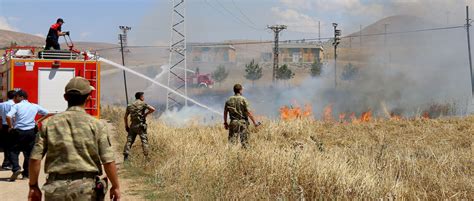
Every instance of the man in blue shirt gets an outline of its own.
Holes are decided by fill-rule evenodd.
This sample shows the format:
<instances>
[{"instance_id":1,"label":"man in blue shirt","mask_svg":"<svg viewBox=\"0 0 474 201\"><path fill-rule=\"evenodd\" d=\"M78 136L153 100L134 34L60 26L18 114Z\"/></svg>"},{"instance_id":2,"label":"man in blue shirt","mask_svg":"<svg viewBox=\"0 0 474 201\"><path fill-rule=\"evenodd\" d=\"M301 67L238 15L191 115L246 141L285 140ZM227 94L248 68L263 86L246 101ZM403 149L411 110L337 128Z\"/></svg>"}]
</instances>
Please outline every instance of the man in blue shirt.
<instances>
[{"instance_id":1,"label":"man in blue shirt","mask_svg":"<svg viewBox=\"0 0 474 201\"><path fill-rule=\"evenodd\" d=\"M28 96L26 92L22 90L18 90L15 95L15 104L7 114L6 117L9 131L12 136L12 145L10 153L10 160L12 163L12 176L10 177L10 181L15 181L21 173L23 175L23 179L29 178L28 170L30 155L35 143L37 129L35 119L36 115L39 114L44 116L37 121L40 122L46 117L47 117L48 111L37 104L33 104L28 101ZM19 165L19 153L23 151L24 157L23 167L25 171L21 171L21 167ZM15 118L15 123L13 124L12 118Z\"/></svg>"},{"instance_id":2,"label":"man in blue shirt","mask_svg":"<svg viewBox=\"0 0 474 201\"><path fill-rule=\"evenodd\" d=\"M9 155L9 148L11 145L11 138L8 132L8 126L6 120L6 115L11 109L11 108L15 103L13 99L14 99L16 91L12 90L7 92L7 96L8 100L2 103L0 103L0 113L2 121L2 126L0 132L0 145L2 146L4 154L4 160L1 167L5 170L11 170L12 168L12 163L10 162Z\"/></svg>"}]
</instances>

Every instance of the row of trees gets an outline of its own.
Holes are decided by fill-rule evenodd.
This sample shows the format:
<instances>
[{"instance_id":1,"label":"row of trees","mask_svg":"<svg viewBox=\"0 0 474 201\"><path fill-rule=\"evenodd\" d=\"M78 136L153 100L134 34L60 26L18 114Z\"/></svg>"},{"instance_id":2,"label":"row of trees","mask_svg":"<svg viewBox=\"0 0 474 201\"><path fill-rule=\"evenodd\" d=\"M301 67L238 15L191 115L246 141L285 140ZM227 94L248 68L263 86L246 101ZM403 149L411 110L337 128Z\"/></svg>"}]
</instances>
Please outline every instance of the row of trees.
<instances>
[{"instance_id":1,"label":"row of trees","mask_svg":"<svg viewBox=\"0 0 474 201\"><path fill-rule=\"evenodd\" d=\"M263 77L263 68L253 60L251 62L245 65L245 73L244 77L249 80L253 83ZM284 64L277 69L276 74L276 79L281 80L288 80L292 79L296 74L289 68L287 64ZM351 80L357 77L359 72L357 67L350 63L345 66L341 75L341 80ZM223 65L221 65L210 75L217 83L221 83L228 77L229 73ZM322 75L323 67L323 63L318 60L311 65L310 72L311 77L318 77Z\"/></svg>"}]
</instances>

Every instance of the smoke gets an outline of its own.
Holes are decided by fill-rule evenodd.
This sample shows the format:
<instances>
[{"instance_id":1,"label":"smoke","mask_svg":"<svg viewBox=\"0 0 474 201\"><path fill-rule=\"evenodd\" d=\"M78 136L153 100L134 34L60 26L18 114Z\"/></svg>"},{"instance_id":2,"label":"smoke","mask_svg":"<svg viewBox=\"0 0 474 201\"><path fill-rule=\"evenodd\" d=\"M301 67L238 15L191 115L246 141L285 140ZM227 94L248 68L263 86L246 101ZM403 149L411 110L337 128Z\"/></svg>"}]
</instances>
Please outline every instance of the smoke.
<instances>
[{"instance_id":1,"label":"smoke","mask_svg":"<svg viewBox=\"0 0 474 201\"><path fill-rule=\"evenodd\" d=\"M250 82L244 83L244 94L250 102L252 110L257 114L273 118L279 117L279 108L285 105L302 106L306 104L312 105L314 116L319 119L327 105L333 105L334 117L339 113L347 113L354 112L359 115L363 112L370 110L377 116L384 117L391 112L408 117L418 115L425 111L429 111L433 105L448 105L450 112L444 115L460 115L465 114L470 95L470 81L464 28L456 28L447 30L364 37L362 47L355 39L349 49L349 40L344 40L340 46L337 65L337 89L334 82L334 64L332 59L326 59L322 76L315 78L309 77L309 69L300 70L295 79L303 80L297 84L281 81L277 84L268 86L258 85L253 86ZM210 124L221 121L219 117L210 117L208 112L192 106L179 111L167 112L160 118L169 124L181 126L192 123ZM386 23L390 23L390 32L396 32L438 26L422 18L410 16L395 16L383 20L369 27L364 33L380 33ZM194 95L195 99L207 105L213 105L220 109L226 100L232 93L230 88L225 92L209 90L201 95ZM359 72L351 79L343 80L342 75L350 62ZM328 55L332 51L329 46L325 48ZM230 75L236 77L242 75Z\"/></svg>"},{"instance_id":2,"label":"smoke","mask_svg":"<svg viewBox=\"0 0 474 201\"><path fill-rule=\"evenodd\" d=\"M357 39L349 49L349 40L343 41L338 52L338 68L337 79L338 85L335 89L334 76L334 61L328 58L327 63L323 69L325 73L320 78L307 78L297 86L291 86L284 84L269 88L250 88L246 92L251 99L255 100L254 107L257 111L266 115L274 116L278 115L278 108L284 105L293 105L296 101L299 105L312 104L316 118L320 117L324 107L331 104L334 108L334 114L352 112L360 113L371 109L377 116L387 116L386 112L395 112L407 116L419 115L424 111L433 112L434 105L442 105L448 107L450 111L446 115L456 115L465 114L469 100L471 96L469 70L465 29L459 28L447 30L418 33L410 33L367 37L363 38L364 43L361 47ZM421 18L410 16L395 16L383 20L371 26L363 33L380 33L379 30L384 30L384 25L389 24L391 32L396 32L431 27L436 27L436 23L432 23ZM347 80L340 79L349 62L357 68L358 72L353 79Z\"/></svg>"},{"instance_id":3,"label":"smoke","mask_svg":"<svg viewBox=\"0 0 474 201\"><path fill-rule=\"evenodd\" d=\"M192 125L213 125L218 123L222 121L222 117L218 115L210 113L208 110L199 107L193 106L184 107L179 110L176 109L171 111L166 111L162 113L159 119L161 121L168 125L178 127L182 127ZM211 108L216 108L215 106Z\"/></svg>"},{"instance_id":4,"label":"smoke","mask_svg":"<svg viewBox=\"0 0 474 201\"><path fill-rule=\"evenodd\" d=\"M386 116L388 111L408 116L417 115L435 105L448 105L453 108L450 114L460 115L465 114L467 104L471 96L469 70L465 28L451 29L422 32L358 37L359 33L354 33L353 38L343 40L338 50L337 77L338 85L335 89L334 78L334 65L332 56L325 56L322 76L315 78L309 77L309 69L299 69L295 79L300 80L295 82L280 82L276 85L264 86L260 84L252 85L250 81L241 83L245 86L244 96L248 97L255 114L278 118L280 106L300 104L300 106L311 103L315 117L321 117L323 108L331 104L334 108L334 114L351 112L360 113L371 109L377 116ZM368 1L383 7L382 12L377 11L377 17L363 18L364 13L359 13L362 17L353 19L345 18L341 26L346 34L352 25L358 30L360 24L367 24L375 18L379 19L385 16L396 15L382 20L365 28L362 32L363 35L387 32L399 32L437 27L454 26L463 25L465 3L459 0L431 1L415 0L411 1L386 1L382 2ZM220 120L221 118L209 116L208 112L192 106L178 111L166 112L160 118L169 124L180 125L196 122L206 124ZM225 101L232 93L230 87L228 91L207 90L200 95L194 94L194 98L206 105L216 106L220 111ZM341 76L349 62L358 69L358 74L351 79L343 80ZM163 99L166 95L165 90L156 90L150 86L146 93ZM333 54L331 45L325 47L326 55ZM242 77L242 74L232 74L228 77ZM294 71L300 65L289 65ZM146 41L153 41L152 38L142 37ZM236 68L243 68L244 64L239 63ZM166 79L155 79L164 84ZM302 11L308 8L303 9L293 8ZM143 24L152 24L150 21ZM265 70L267 74L272 72Z\"/></svg>"}]
</instances>

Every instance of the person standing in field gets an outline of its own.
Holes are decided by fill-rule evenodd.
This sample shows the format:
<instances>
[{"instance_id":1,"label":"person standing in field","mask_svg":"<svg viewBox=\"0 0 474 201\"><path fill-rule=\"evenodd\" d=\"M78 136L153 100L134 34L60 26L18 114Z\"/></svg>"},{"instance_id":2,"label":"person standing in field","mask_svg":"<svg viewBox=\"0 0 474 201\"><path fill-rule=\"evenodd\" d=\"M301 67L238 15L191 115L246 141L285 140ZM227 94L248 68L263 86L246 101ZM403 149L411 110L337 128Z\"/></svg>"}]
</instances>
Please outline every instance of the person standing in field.
<instances>
[{"instance_id":1,"label":"person standing in field","mask_svg":"<svg viewBox=\"0 0 474 201\"><path fill-rule=\"evenodd\" d=\"M36 201L41 200L42 194L38 184L38 178L41 167L41 160L46 154L45 171L48 175L47 180L43 187L45 194L45 200L63 200L80 201L104 200L105 194L108 187L101 182L99 186L97 181L101 181L99 176L103 174L102 165L108 178L111 182L112 186L110 190L110 199L116 200L120 200L120 190L115 161L114 153L109 139L107 126L99 120L86 113L85 106L90 97L91 90L95 90L86 79L79 77L75 77L69 81L65 88L64 98L68 103L68 109L64 112L51 117L45 122L41 128L32 152L30 162L30 177L29 184L30 188L28 196L29 200Z\"/></svg>"},{"instance_id":2,"label":"person standing in field","mask_svg":"<svg viewBox=\"0 0 474 201\"><path fill-rule=\"evenodd\" d=\"M249 103L246 98L242 96L243 91L243 87L239 84L235 84L233 88L234 94L226 101L224 109L224 126L226 130L229 130L229 134L228 139L231 144L236 144L238 138L240 137L240 141L242 145L242 147L246 148L248 147L249 129L248 131L249 121L249 117L255 127L259 127L260 123L256 123L255 119L252 113L249 108ZM228 115L230 118L230 125L228 122Z\"/></svg>"},{"instance_id":3,"label":"person standing in field","mask_svg":"<svg viewBox=\"0 0 474 201\"><path fill-rule=\"evenodd\" d=\"M9 157L12 164L12 169L13 175L9 178L12 182L16 180L21 173L24 179L28 178L29 176L28 168L30 155L34 145L37 132L37 123L35 119L38 113L43 117L37 120L40 122L48 115L48 111L39 105L28 102L28 94L24 90L20 90L15 93L14 100L16 104L12 106L10 111L6 114L6 119L8 126L9 135L11 136ZM22 171L19 162L19 155L21 151L23 153L24 157L23 167L24 171Z\"/></svg>"},{"instance_id":4,"label":"person standing in field","mask_svg":"<svg viewBox=\"0 0 474 201\"><path fill-rule=\"evenodd\" d=\"M123 154L124 156L124 161L127 161L130 153L130 150L135 140L137 135L140 137L142 143L142 147L145 157L148 157L148 145L147 130L146 117L156 111L156 109L144 102L145 98L144 96L144 92L137 92L135 95L136 100L132 103L127 106L126 112L124 118L125 128L128 134L127 137L127 141L125 145ZM131 119L131 123L129 123L129 115Z\"/></svg>"}]
</instances>

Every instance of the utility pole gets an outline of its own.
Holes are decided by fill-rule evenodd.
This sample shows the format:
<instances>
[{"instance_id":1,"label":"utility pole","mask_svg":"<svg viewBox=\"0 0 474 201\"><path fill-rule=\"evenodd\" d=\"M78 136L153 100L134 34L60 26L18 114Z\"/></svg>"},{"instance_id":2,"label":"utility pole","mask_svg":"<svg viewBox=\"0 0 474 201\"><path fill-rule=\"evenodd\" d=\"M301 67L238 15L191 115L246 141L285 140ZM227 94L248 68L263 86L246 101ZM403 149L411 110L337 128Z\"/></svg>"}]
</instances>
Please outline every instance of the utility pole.
<instances>
[{"instance_id":1,"label":"utility pole","mask_svg":"<svg viewBox=\"0 0 474 201\"><path fill-rule=\"evenodd\" d=\"M124 47L128 46L127 45L127 31L131 30L131 27L125 26L119 26L119 29L123 30L121 34L119 34L121 56L122 60L122 65L125 66L124 51ZM129 103L128 91L126 75L126 71L124 69L123 72L124 82L126 101L127 106Z\"/></svg>"},{"instance_id":2,"label":"utility pole","mask_svg":"<svg viewBox=\"0 0 474 201\"><path fill-rule=\"evenodd\" d=\"M275 82L276 80L276 72L279 67L279 46L279 33L283 30L287 28L287 26L285 25L275 25L271 26L266 27L274 32L274 48L273 52L274 56L273 68L272 81Z\"/></svg>"},{"instance_id":3,"label":"utility pole","mask_svg":"<svg viewBox=\"0 0 474 201\"><path fill-rule=\"evenodd\" d=\"M335 88L337 88L337 47L339 44L341 39L340 38L342 31L337 29L338 24L337 23L333 23L334 31L334 40L333 44L334 48L334 76Z\"/></svg>"},{"instance_id":4,"label":"utility pole","mask_svg":"<svg viewBox=\"0 0 474 201\"><path fill-rule=\"evenodd\" d=\"M470 71L471 89L471 95L474 94L474 83L472 71L472 62L471 51L470 36L470 32L471 20L469 17L469 6L466 6L466 21L467 35L468 51L469 63Z\"/></svg>"},{"instance_id":5,"label":"utility pole","mask_svg":"<svg viewBox=\"0 0 474 201\"><path fill-rule=\"evenodd\" d=\"M362 25L360 25L360 30L359 34L360 42L360 49L362 49Z\"/></svg>"},{"instance_id":6,"label":"utility pole","mask_svg":"<svg viewBox=\"0 0 474 201\"><path fill-rule=\"evenodd\" d=\"M384 24L384 65L386 69L387 67L388 54L387 51L388 53L387 48L387 28L389 24Z\"/></svg>"},{"instance_id":7,"label":"utility pole","mask_svg":"<svg viewBox=\"0 0 474 201\"><path fill-rule=\"evenodd\" d=\"M321 43L321 32L320 21L318 21L318 39L320 45Z\"/></svg>"}]
</instances>

